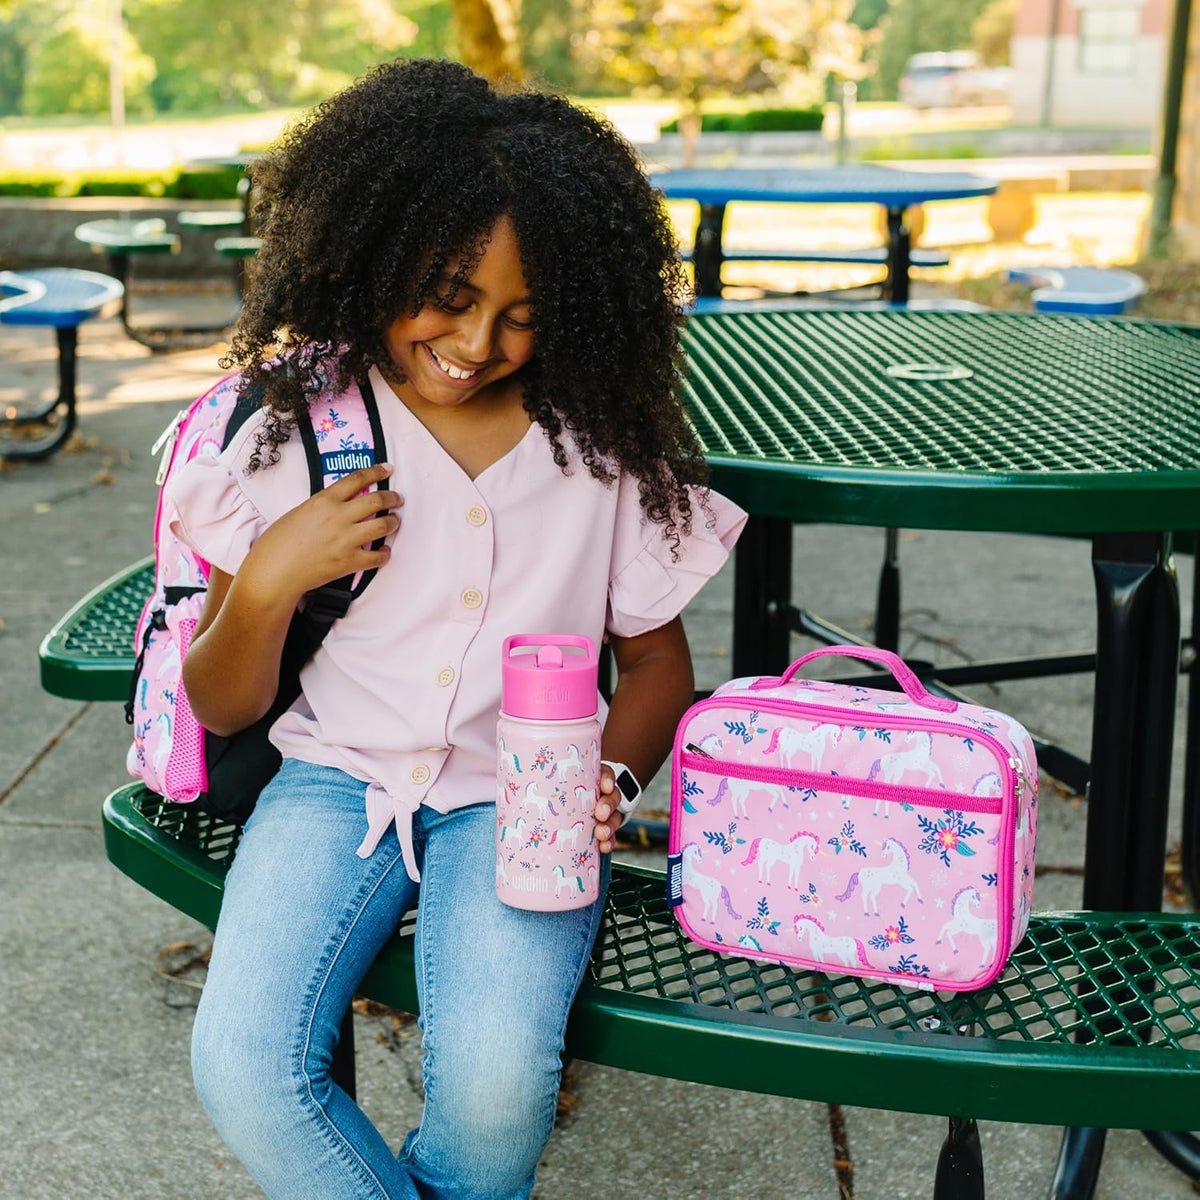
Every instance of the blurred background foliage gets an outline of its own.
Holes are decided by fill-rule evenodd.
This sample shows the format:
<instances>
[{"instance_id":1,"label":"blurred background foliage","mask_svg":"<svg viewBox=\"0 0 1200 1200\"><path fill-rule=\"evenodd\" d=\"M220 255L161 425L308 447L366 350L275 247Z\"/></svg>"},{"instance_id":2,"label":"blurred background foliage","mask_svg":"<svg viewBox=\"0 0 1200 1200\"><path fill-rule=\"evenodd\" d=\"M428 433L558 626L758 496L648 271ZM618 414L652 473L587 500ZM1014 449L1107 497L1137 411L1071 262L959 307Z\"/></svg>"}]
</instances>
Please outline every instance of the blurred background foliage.
<instances>
[{"instance_id":1,"label":"blurred background foliage","mask_svg":"<svg viewBox=\"0 0 1200 1200\"><path fill-rule=\"evenodd\" d=\"M581 96L652 95L675 98L685 107L706 97L757 95L807 104L823 95L826 76L859 80L862 97L892 99L903 63L914 51L975 46L992 62L1006 51L1014 0L289 0L0 0L0 116L95 116L108 112L114 14L118 14L126 112L131 115L223 113L312 104L382 60L401 55L457 58L494 77L508 72Z\"/></svg>"}]
</instances>

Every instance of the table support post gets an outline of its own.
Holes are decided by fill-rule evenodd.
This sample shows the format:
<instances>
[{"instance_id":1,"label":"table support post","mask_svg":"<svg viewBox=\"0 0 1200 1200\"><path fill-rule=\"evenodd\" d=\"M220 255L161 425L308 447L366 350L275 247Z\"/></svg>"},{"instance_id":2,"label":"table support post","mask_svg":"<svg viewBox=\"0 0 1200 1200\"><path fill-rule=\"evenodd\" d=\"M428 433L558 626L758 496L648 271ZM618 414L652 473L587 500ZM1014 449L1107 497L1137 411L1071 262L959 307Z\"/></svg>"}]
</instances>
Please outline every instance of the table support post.
<instances>
[{"instance_id":1,"label":"table support post","mask_svg":"<svg viewBox=\"0 0 1200 1200\"><path fill-rule=\"evenodd\" d=\"M1096 587L1098 627L1093 731L1083 900L1084 908L1139 911L1160 909L1165 854L1175 692L1179 661L1180 626L1177 582L1170 556L1169 535L1157 534L1100 535L1093 539L1093 571Z\"/></svg>"},{"instance_id":2,"label":"table support post","mask_svg":"<svg viewBox=\"0 0 1200 1200\"><path fill-rule=\"evenodd\" d=\"M338 1040L333 1050L330 1068L330 1076L334 1083L341 1088L352 1101L356 1100L356 1083L353 1008L349 1007L346 1011L340 1030Z\"/></svg>"},{"instance_id":3,"label":"table support post","mask_svg":"<svg viewBox=\"0 0 1200 1200\"><path fill-rule=\"evenodd\" d=\"M895 652L899 650L900 600L900 568L898 552L899 530L888 527L885 531L885 547L877 594L874 640L877 646Z\"/></svg>"},{"instance_id":4,"label":"table support post","mask_svg":"<svg viewBox=\"0 0 1200 1200\"><path fill-rule=\"evenodd\" d=\"M693 251L693 263L695 274L696 295L719 298L722 293L721 275L723 226L726 208L726 204L705 204L701 203Z\"/></svg>"},{"instance_id":5,"label":"table support post","mask_svg":"<svg viewBox=\"0 0 1200 1200\"><path fill-rule=\"evenodd\" d=\"M1185 887L1193 906L1200 904L1200 661L1194 661L1188 671L1185 767L1183 794L1183 817L1181 851L1181 866ZM1196 549L1192 601L1192 655L1200 653L1200 533L1195 533Z\"/></svg>"},{"instance_id":6,"label":"table support post","mask_svg":"<svg viewBox=\"0 0 1200 1200\"><path fill-rule=\"evenodd\" d=\"M1107 1130L1101 1128L1076 1128L1065 1130L1055 1174L1051 1187L1050 1200L1091 1200L1097 1183L1104 1150Z\"/></svg>"},{"instance_id":7,"label":"table support post","mask_svg":"<svg viewBox=\"0 0 1200 1200\"><path fill-rule=\"evenodd\" d=\"M909 297L910 235L905 219L905 209L889 207L886 211L888 235L887 258L887 273L882 288L883 298L896 304L907 305Z\"/></svg>"},{"instance_id":8,"label":"table support post","mask_svg":"<svg viewBox=\"0 0 1200 1200\"><path fill-rule=\"evenodd\" d=\"M984 1200L985 1194L981 1144L976 1120L969 1118L950 1117L947 1136L940 1153L936 1173L933 1200Z\"/></svg>"},{"instance_id":9,"label":"table support post","mask_svg":"<svg viewBox=\"0 0 1200 1200\"><path fill-rule=\"evenodd\" d=\"M787 519L750 516L735 549L734 580L733 673L735 677L763 673L781 673L790 661L790 619L792 561L792 523Z\"/></svg>"}]
</instances>

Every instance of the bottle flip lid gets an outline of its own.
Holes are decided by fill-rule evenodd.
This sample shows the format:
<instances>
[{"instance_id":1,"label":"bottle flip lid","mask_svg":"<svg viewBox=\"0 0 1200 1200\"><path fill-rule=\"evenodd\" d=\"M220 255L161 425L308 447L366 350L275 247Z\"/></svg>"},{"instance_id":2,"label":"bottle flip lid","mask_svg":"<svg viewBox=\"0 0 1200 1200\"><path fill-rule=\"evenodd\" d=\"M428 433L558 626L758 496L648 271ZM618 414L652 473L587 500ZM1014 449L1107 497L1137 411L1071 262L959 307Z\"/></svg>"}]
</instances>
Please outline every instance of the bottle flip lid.
<instances>
[{"instance_id":1,"label":"bottle flip lid","mask_svg":"<svg viewBox=\"0 0 1200 1200\"><path fill-rule=\"evenodd\" d=\"M588 637L576 635L527 635L513 635L505 639L502 650L502 711L510 716L529 719L569 720L593 716L598 711L598 656L595 644Z\"/></svg>"}]
</instances>

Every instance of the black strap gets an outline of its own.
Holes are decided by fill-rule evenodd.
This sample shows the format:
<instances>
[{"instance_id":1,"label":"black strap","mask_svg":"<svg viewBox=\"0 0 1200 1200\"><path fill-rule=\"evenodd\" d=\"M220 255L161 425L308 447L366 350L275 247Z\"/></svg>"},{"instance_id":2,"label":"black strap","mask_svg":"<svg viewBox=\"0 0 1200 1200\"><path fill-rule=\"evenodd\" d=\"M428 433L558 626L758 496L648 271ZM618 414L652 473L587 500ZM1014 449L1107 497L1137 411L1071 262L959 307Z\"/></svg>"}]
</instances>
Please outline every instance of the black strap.
<instances>
[{"instance_id":1,"label":"black strap","mask_svg":"<svg viewBox=\"0 0 1200 1200\"><path fill-rule=\"evenodd\" d=\"M307 650L303 658L293 659L299 668L312 655L323 640L335 620L345 615L351 600L361 595L376 573L376 567L363 572L356 587L350 574L306 593L305 606L293 626L301 626L294 651L298 654ZM306 456L311 494L315 494L324 488L325 478L310 412L306 409L298 418L297 425ZM386 461L386 445L376 400L369 379L365 375L357 381L370 428L376 463ZM372 542L372 548L379 549L385 544L382 537ZM285 646L285 663L289 659Z\"/></svg>"},{"instance_id":2,"label":"black strap","mask_svg":"<svg viewBox=\"0 0 1200 1200\"><path fill-rule=\"evenodd\" d=\"M262 384L254 384L239 393L223 435L222 450L227 448L246 421L261 409L265 395L265 390Z\"/></svg>"}]
</instances>

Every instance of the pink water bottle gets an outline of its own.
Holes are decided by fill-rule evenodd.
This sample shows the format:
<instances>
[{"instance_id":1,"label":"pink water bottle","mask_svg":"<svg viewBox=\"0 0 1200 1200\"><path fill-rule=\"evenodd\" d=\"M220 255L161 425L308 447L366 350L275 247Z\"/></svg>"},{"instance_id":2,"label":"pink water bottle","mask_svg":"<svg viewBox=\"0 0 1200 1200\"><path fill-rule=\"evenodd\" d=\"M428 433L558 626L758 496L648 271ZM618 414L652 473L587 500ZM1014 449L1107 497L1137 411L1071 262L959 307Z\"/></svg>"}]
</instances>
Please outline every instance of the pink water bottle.
<instances>
[{"instance_id":1,"label":"pink water bottle","mask_svg":"<svg viewBox=\"0 0 1200 1200\"><path fill-rule=\"evenodd\" d=\"M566 910L592 904L599 895L599 855L594 836L594 810L598 795L601 726L598 717L598 658L595 645L588 637L569 635L517 635L504 640L502 655L502 706L497 728L498 761L496 819L496 891L500 900L514 907L540 911Z\"/></svg>"}]
</instances>

